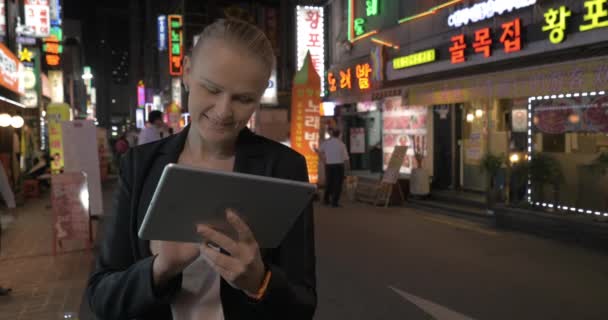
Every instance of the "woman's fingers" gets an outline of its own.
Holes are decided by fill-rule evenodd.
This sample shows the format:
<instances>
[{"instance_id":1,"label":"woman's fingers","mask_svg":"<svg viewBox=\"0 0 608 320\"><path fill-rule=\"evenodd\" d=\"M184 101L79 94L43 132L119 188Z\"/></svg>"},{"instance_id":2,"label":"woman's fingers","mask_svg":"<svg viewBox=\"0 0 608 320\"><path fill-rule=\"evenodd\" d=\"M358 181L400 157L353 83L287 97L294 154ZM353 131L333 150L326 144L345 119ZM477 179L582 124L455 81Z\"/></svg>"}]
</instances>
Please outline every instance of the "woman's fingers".
<instances>
[{"instance_id":1,"label":"woman's fingers","mask_svg":"<svg viewBox=\"0 0 608 320\"><path fill-rule=\"evenodd\" d=\"M197 231L203 238L205 242L210 242L220 247L228 252L233 255L237 254L238 244L233 240L229 237L224 234L213 229L205 225L197 225Z\"/></svg>"},{"instance_id":2,"label":"woman's fingers","mask_svg":"<svg viewBox=\"0 0 608 320\"><path fill-rule=\"evenodd\" d=\"M234 281L236 277L243 272L243 268L241 263L236 259L230 256L226 255L222 253L218 250L211 248L206 245L202 245L202 250L205 255L216 270L219 273L228 281Z\"/></svg>"},{"instance_id":3,"label":"woman's fingers","mask_svg":"<svg viewBox=\"0 0 608 320\"><path fill-rule=\"evenodd\" d=\"M238 233L239 240L248 244L254 244L252 243L258 244L252 232L249 227L238 215L233 209L227 209L227 219L228 221Z\"/></svg>"}]
</instances>

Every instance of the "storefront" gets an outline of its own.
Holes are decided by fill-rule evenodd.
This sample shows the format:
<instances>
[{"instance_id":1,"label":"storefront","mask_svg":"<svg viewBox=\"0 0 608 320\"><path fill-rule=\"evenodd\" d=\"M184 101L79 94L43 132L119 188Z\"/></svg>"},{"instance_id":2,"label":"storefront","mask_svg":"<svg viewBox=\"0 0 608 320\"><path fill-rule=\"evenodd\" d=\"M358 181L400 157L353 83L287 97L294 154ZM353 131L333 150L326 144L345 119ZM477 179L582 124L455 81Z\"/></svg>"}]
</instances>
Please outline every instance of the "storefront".
<instances>
[{"instance_id":1,"label":"storefront","mask_svg":"<svg viewBox=\"0 0 608 320\"><path fill-rule=\"evenodd\" d=\"M607 158L605 125L608 120L602 92L608 89L608 2L595 0L575 1L558 0L540 4L534 0L519 0L506 3L495 1L447 1L434 6L421 2L405 5L395 2L373 2L352 0L346 5L334 3L334 11L346 21L347 45L337 42L335 64L344 64L344 57L370 56L372 64L384 59L383 68L372 68L382 79L380 89L402 88L400 99L362 99L345 101L352 112L356 112L356 103L370 101L382 111L383 159L397 145L406 145L409 149L401 172L407 172L420 165L432 175L433 188L482 192L487 191L492 180L506 198L521 199L537 206L595 214L608 214L605 174L592 174L591 168L601 168L601 159ZM504 166L495 174L489 174L486 165L492 156L500 157ZM549 173L536 171L537 167L546 167L541 161L556 169ZM339 38L343 29L335 27L332 35ZM595 99L577 101L584 94ZM514 172L525 166L525 174ZM386 111L397 105L397 111ZM382 47L385 54L377 54Z\"/></svg>"},{"instance_id":2,"label":"storefront","mask_svg":"<svg viewBox=\"0 0 608 320\"><path fill-rule=\"evenodd\" d=\"M334 114L331 118L326 117L325 122L334 126L341 131L343 140L347 146L351 159L351 170L366 172L381 172L381 154L380 150L382 139L382 100L372 100L372 94L381 84L374 71L372 62L368 56L348 63L339 67L330 69L327 75L328 90L329 94L326 100L335 105ZM332 117L334 121L329 121Z\"/></svg>"}]
</instances>

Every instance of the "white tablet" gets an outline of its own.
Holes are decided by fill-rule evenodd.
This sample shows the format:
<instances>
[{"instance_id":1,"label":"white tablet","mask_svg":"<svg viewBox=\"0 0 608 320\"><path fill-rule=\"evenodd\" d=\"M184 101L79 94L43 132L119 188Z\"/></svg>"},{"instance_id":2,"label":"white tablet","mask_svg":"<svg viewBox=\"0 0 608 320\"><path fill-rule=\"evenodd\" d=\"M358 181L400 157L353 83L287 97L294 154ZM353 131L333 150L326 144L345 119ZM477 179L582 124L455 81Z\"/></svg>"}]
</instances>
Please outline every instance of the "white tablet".
<instances>
[{"instance_id":1,"label":"white tablet","mask_svg":"<svg viewBox=\"0 0 608 320\"><path fill-rule=\"evenodd\" d=\"M277 248L297 219L310 203L316 190L316 185L307 183L239 173L212 171L175 164L170 164L165 167L138 234L141 239L199 243L202 239L196 231L196 224L206 224L235 238L236 233L226 220L226 209L231 208L236 210L252 231L261 248Z\"/></svg>"}]
</instances>

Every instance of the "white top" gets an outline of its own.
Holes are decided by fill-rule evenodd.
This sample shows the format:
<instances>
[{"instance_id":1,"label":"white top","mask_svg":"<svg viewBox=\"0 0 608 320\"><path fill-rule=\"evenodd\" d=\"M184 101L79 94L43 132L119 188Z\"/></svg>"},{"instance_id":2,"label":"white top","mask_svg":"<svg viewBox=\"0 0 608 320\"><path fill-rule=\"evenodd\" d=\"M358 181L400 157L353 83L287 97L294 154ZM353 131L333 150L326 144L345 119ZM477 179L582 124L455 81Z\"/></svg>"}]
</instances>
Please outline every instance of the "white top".
<instances>
[{"instance_id":1,"label":"white top","mask_svg":"<svg viewBox=\"0 0 608 320\"><path fill-rule=\"evenodd\" d=\"M326 164L330 165L337 164L344 164L345 161L349 160L349 157L347 149L344 143L338 138L333 137L323 143L320 148L320 152L324 154L325 158Z\"/></svg>"},{"instance_id":2,"label":"white top","mask_svg":"<svg viewBox=\"0 0 608 320\"><path fill-rule=\"evenodd\" d=\"M220 276L211 266L204 255L202 253L198 258L183 271L182 288L171 305L172 316L174 320L224 320L224 316L220 294Z\"/></svg>"},{"instance_id":3,"label":"white top","mask_svg":"<svg viewBox=\"0 0 608 320\"><path fill-rule=\"evenodd\" d=\"M156 126L151 125L146 127L142 129L138 137L138 145L141 145L153 142L161 139L161 137L160 130L155 127Z\"/></svg>"}]
</instances>

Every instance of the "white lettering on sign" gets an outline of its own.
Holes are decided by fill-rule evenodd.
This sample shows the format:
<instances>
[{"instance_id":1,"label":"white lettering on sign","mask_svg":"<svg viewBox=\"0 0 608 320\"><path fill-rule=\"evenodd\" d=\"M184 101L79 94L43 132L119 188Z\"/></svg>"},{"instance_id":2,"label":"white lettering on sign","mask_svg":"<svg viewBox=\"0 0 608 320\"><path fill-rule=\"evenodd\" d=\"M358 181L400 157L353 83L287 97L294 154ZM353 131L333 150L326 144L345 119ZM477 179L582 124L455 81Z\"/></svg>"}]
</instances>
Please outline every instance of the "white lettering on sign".
<instances>
[{"instance_id":1,"label":"white lettering on sign","mask_svg":"<svg viewBox=\"0 0 608 320\"><path fill-rule=\"evenodd\" d=\"M471 7L459 10L451 14L448 18L448 25L451 27L459 27L491 18L497 15L501 15L505 13L511 12L514 10L534 5L538 1L534 0L511 0L507 1L503 0L488 0L488 1L476 4Z\"/></svg>"}]
</instances>

